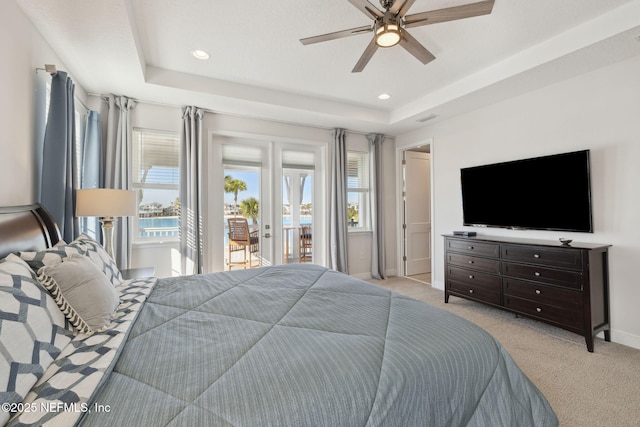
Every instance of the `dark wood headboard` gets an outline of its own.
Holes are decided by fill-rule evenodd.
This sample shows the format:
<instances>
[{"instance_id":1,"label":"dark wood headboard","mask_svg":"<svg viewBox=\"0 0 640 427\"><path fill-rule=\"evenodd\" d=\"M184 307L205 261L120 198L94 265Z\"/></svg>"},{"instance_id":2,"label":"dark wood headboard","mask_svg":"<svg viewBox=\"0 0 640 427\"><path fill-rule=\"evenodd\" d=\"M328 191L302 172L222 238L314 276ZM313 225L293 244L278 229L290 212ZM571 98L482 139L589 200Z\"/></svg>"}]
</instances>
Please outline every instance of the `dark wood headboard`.
<instances>
[{"instance_id":1,"label":"dark wood headboard","mask_svg":"<svg viewBox=\"0 0 640 427\"><path fill-rule=\"evenodd\" d=\"M0 259L13 252L32 250L40 250L54 246L57 242L61 240L61 234L54 220L48 212L39 204L9 207L0 207Z\"/></svg>"}]
</instances>

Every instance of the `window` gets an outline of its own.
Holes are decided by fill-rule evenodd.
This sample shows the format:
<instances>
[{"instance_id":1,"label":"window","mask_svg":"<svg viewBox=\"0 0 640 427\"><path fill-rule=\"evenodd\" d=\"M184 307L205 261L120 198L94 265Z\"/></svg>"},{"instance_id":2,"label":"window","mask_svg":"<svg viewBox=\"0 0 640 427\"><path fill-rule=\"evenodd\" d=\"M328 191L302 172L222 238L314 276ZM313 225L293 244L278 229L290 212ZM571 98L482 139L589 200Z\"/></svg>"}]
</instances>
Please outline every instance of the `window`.
<instances>
[{"instance_id":1,"label":"window","mask_svg":"<svg viewBox=\"0 0 640 427\"><path fill-rule=\"evenodd\" d=\"M135 236L135 240L175 240L179 238L179 228L180 220L179 181L180 177L179 162L179 135L172 133L138 129L133 130L133 188L137 190L139 204L135 227L137 231Z\"/></svg>"},{"instance_id":2,"label":"window","mask_svg":"<svg viewBox=\"0 0 640 427\"><path fill-rule=\"evenodd\" d=\"M92 188L83 186L85 179L83 175L84 166L85 135L87 128L87 120L88 110L76 97L75 102L75 163L76 167L74 181L78 184L78 188ZM99 241L101 238L101 225L98 217L78 217L79 221L80 233L83 233Z\"/></svg>"},{"instance_id":3,"label":"window","mask_svg":"<svg viewBox=\"0 0 640 427\"><path fill-rule=\"evenodd\" d=\"M365 152L351 151L347 151L347 219L349 231L367 231L370 229L369 200L369 153Z\"/></svg>"}]
</instances>

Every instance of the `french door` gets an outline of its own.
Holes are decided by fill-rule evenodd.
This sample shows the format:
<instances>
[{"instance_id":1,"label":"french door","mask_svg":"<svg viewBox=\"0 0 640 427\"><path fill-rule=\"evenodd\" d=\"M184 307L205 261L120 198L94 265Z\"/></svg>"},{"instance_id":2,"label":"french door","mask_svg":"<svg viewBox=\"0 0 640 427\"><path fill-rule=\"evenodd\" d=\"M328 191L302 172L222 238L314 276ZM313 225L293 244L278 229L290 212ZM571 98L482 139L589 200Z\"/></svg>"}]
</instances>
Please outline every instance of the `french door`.
<instances>
[{"instance_id":1,"label":"french door","mask_svg":"<svg viewBox=\"0 0 640 427\"><path fill-rule=\"evenodd\" d=\"M287 263L308 262L324 265L326 225L324 202L326 153L324 148L309 144L285 143L214 135L210 163L209 217L211 221L209 241L212 271L257 267ZM230 238L228 225L230 220L246 218L252 239L246 248Z\"/></svg>"}]
</instances>

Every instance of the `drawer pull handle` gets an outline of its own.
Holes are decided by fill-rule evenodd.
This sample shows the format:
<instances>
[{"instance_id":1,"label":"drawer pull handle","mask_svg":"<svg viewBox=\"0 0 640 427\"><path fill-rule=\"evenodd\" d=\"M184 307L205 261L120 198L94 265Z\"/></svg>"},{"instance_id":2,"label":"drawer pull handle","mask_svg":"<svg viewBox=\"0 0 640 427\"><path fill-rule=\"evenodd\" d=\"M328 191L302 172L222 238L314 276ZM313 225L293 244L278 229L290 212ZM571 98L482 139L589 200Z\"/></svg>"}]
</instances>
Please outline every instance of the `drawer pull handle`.
<instances>
[{"instance_id":1,"label":"drawer pull handle","mask_svg":"<svg viewBox=\"0 0 640 427\"><path fill-rule=\"evenodd\" d=\"M541 294L541 291L538 289L537 290L536 288L535 293L539 295Z\"/></svg>"},{"instance_id":2,"label":"drawer pull handle","mask_svg":"<svg viewBox=\"0 0 640 427\"><path fill-rule=\"evenodd\" d=\"M541 273L540 272L536 272L533 274L537 277L541 276Z\"/></svg>"},{"instance_id":3,"label":"drawer pull handle","mask_svg":"<svg viewBox=\"0 0 640 427\"><path fill-rule=\"evenodd\" d=\"M467 262L470 264L474 264L474 261L470 260Z\"/></svg>"},{"instance_id":4,"label":"drawer pull handle","mask_svg":"<svg viewBox=\"0 0 640 427\"><path fill-rule=\"evenodd\" d=\"M538 313L542 312L542 309L538 307L537 306L536 310Z\"/></svg>"},{"instance_id":5,"label":"drawer pull handle","mask_svg":"<svg viewBox=\"0 0 640 427\"><path fill-rule=\"evenodd\" d=\"M469 251L470 250L473 250L475 248L472 246L468 246Z\"/></svg>"},{"instance_id":6,"label":"drawer pull handle","mask_svg":"<svg viewBox=\"0 0 640 427\"><path fill-rule=\"evenodd\" d=\"M473 288L472 290L471 288L469 291L470 294L473 294L474 292Z\"/></svg>"},{"instance_id":7,"label":"drawer pull handle","mask_svg":"<svg viewBox=\"0 0 640 427\"><path fill-rule=\"evenodd\" d=\"M473 275L469 275L469 279L474 279L475 276Z\"/></svg>"},{"instance_id":8,"label":"drawer pull handle","mask_svg":"<svg viewBox=\"0 0 640 427\"><path fill-rule=\"evenodd\" d=\"M540 255L538 254L534 254L534 258L538 259L539 257L540 259Z\"/></svg>"}]
</instances>

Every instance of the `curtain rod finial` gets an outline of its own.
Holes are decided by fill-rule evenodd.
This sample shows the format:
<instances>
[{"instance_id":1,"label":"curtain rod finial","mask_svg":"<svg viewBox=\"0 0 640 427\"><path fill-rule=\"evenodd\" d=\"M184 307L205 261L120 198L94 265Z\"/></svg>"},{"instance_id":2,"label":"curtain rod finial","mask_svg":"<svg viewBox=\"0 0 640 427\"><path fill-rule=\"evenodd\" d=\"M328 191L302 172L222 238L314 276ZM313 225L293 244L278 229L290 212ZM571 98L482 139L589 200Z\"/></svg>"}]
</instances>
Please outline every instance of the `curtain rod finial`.
<instances>
[{"instance_id":1,"label":"curtain rod finial","mask_svg":"<svg viewBox=\"0 0 640 427\"><path fill-rule=\"evenodd\" d=\"M52 75L57 73L57 68L55 64L45 64L45 68L36 68L36 73L40 70L46 71L48 73Z\"/></svg>"}]
</instances>

